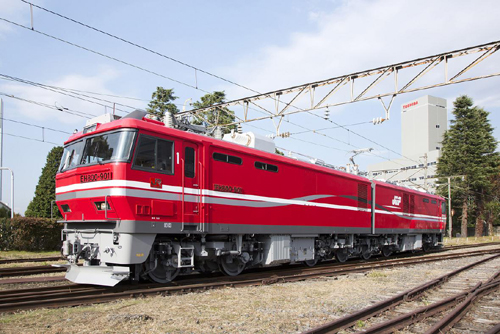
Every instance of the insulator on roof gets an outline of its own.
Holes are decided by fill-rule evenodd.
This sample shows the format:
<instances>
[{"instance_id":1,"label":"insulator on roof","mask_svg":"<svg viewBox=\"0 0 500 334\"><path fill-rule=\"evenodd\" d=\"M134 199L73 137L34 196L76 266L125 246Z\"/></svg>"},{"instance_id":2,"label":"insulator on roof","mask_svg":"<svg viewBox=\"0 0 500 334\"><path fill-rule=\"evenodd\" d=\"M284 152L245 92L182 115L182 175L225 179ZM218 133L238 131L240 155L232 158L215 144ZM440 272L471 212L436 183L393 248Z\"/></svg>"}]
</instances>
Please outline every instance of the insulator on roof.
<instances>
[{"instance_id":1,"label":"insulator on roof","mask_svg":"<svg viewBox=\"0 0 500 334\"><path fill-rule=\"evenodd\" d=\"M222 131L220 127L216 127L214 131L214 138L218 139L222 139Z\"/></svg>"},{"instance_id":2,"label":"insulator on roof","mask_svg":"<svg viewBox=\"0 0 500 334\"><path fill-rule=\"evenodd\" d=\"M174 122L172 113L168 111L166 111L162 120L166 127L173 128L174 128Z\"/></svg>"}]
</instances>

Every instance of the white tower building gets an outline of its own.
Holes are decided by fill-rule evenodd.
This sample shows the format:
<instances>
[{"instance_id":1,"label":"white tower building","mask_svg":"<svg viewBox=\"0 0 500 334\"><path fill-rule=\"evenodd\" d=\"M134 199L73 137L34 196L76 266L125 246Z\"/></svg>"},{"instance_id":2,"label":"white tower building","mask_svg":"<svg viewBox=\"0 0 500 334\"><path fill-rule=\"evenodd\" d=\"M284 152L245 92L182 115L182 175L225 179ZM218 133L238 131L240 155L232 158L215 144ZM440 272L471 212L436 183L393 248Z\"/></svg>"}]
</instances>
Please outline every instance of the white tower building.
<instances>
[{"instance_id":1,"label":"white tower building","mask_svg":"<svg viewBox=\"0 0 500 334\"><path fill-rule=\"evenodd\" d=\"M443 136L447 128L447 103L445 99L427 95L403 104L401 109L402 152L403 158L379 163L368 166L368 170L374 179L383 179L405 185L426 190L433 192L435 188L435 179L437 159L440 158Z\"/></svg>"}]
</instances>

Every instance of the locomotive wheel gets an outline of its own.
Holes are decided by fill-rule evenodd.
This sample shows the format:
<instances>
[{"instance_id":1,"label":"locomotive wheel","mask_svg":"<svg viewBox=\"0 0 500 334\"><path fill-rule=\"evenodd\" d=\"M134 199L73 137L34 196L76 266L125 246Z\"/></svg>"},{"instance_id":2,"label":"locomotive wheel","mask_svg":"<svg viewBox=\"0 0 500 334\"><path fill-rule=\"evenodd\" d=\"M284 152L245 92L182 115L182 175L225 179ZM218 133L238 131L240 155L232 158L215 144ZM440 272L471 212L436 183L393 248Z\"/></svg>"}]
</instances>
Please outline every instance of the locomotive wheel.
<instances>
[{"instance_id":1,"label":"locomotive wheel","mask_svg":"<svg viewBox=\"0 0 500 334\"><path fill-rule=\"evenodd\" d=\"M303 263L307 266L309 267L313 267L319 262L319 258L318 257L314 257L314 259L304 261Z\"/></svg>"},{"instance_id":2,"label":"locomotive wheel","mask_svg":"<svg viewBox=\"0 0 500 334\"><path fill-rule=\"evenodd\" d=\"M392 255L392 250L390 246L384 246L382 249L382 255L385 257L390 257L388 256Z\"/></svg>"},{"instance_id":3,"label":"locomotive wheel","mask_svg":"<svg viewBox=\"0 0 500 334\"><path fill-rule=\"evenodd\" d=\"M338 262L342 263L346 262L349 256L348 253L347 248L343 248L336 251L335 252L335 257Z\"/></svg>"},{"instance_id":4,"label":"locomotive wheel","mask_svg":"<svg viewBox=\"0 0 500 334\"><path fill-rule=\"evenodd\" d=\"M366 260L370 259L372 254L370 249L366 246L365 245L362 249L361 254L361 258L365 260Z\"/></svg>"},{"instance_id":5,"label":"locomotive wheel","mask_svg":"<svg viewBox=\"0 0 500 334\"><path fill-rule=\"evenodd\" d=\"M213 261L204 261L200 266L198 269L199 269L199 271L205 274L208 274L217 271L218 267L218 266L217 262Z\"/></svg>"},{"instance_id":6,"label":"locomotive wheel","mask_svg":"<svg viewBox=\"0 0 500 334\"><path fill-rule=\"evenodd\" d=\"M149 279L155 282L160 283L166 283L170 282L176 278L180 271L180 269L175 267L166 265L166 260L158 257L156 267L155 269L155 262L154 258L149 258L145 263L145 268Z\"/></svg>"},{"instance_id":7,"label":"locomotive wheel","mask_svg":"<svg viewBox=\"0 0 500 334\"><path fill-rule=\"evenodd\" d=\"M228 262L229 258L228 256L225 256L220 258L218 262L219 266L219 270L224 274L228 276L236 276L240 274L245 268L246 264L237 258L232 258L232 262Z\"/></svg>"},{"instance_id":8,"label":"locomotive wheel","mask_svg":"<svg viewBox=\"0 0 500 334\"><path fill-rule=\"evenodd\" d=\"M423 251L426 252L430 251L431 249L432 248L430 243L423 243L422 248Z\"/></svg>"}]
</instances>

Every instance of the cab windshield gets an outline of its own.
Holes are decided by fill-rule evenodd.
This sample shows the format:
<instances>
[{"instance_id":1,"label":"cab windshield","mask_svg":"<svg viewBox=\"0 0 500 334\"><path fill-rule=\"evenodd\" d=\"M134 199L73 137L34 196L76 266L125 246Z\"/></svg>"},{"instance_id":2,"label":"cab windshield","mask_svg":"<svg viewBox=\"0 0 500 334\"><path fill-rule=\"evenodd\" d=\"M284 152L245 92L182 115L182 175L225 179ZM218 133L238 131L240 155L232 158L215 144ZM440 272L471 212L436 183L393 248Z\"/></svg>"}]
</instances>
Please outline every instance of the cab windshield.
<instances>
[{"instance_id":1,"label":"cab windshield","mask_svg":"<svg viewBox=\"0 0 500 334\"><path fill-rule=\"evenodd\" d=\"M135 136L135 131L128 130L115 132L105 133L90 137L84 139L67 145L64 150L59 171L62 171L83 165L100 164L113 161L129 161Z\"/></svg>"}]
</instances>

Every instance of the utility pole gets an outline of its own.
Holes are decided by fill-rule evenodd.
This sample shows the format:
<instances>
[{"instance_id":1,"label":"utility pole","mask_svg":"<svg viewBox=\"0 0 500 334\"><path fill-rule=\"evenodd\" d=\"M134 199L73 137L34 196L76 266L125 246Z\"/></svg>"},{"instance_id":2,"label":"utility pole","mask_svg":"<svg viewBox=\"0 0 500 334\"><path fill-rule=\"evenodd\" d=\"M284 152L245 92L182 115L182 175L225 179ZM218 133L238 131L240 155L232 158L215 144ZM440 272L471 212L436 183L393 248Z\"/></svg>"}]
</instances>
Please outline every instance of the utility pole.
<instances>
[{"instance_id":1,"label":"utility pole","mask_svg":"<svg viewBox=\"0 0 500 334\"><path fill-rule=\"evenodd\" d=\"M3 102L1 98L0 101L0 169L3 165ZM0 171L0 201L2 201L2 174Z\"/></svg>"},{"instance_id":2,"label":"utility pole","mask_svg":"<svg viewBox=\"0 0 500 334\"><path fill-rule=\"evenodd\" d=\"M452 238L452 225L451 206L451 177L448 177L448 211L449 229L449 238Z\"/></svg>"},{"instance_id":3,"label":"utility pole","mask_svg":"<svg viewBox=\"0 0 500 334\"><path fill-rule=\"evenodd\" d=\"M428 156L426 152L422 157L419 158L424 158L424 182L423 186L426 191L428 191L427 184L427 179L428 161Z\"/></svg>"},{"instance_id":4,"label":"utility pole","mask_svg":"<svg viewBox=\"0 0 500 334\"><path fill-rule=\"evenodd\" d=\"M448 211L449 231L449 236L451 239L452 235L452 224L451 205L451 178L461 177L462 179L466 176L462 175L457 175L453 176L449 176L447 177L448 183Z\"/></svg>"},{"instance_id":5,"label":"utility pole","mask_svg":"<svg viewBox=\"0 0 500 334\"><path fill-rule=\"evenodd\" d=\"M14 173L12 169L8 167L0 167L0 173L1 175L1 171L6 170L10 171L11 175L11 214L11 218L14 218Z\"/></svg>"}]
</instances>

